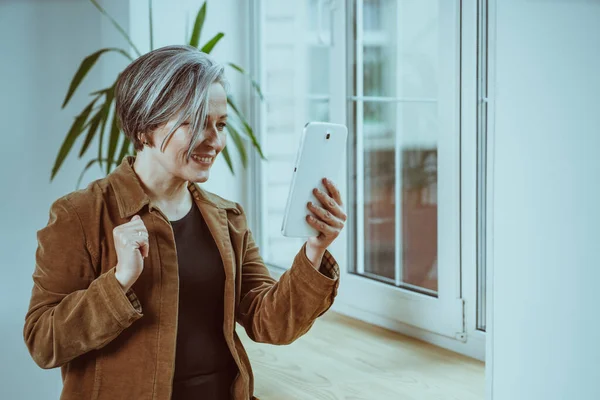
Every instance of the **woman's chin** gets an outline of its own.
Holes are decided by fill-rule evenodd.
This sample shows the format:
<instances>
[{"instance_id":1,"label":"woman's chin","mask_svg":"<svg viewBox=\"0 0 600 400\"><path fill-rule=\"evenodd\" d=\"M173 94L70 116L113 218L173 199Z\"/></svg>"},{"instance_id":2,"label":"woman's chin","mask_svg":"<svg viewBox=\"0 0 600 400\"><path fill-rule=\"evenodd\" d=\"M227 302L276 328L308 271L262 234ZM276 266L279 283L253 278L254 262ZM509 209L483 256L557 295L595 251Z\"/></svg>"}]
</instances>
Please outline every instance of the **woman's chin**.
<instances>
[{"instance_id":1,"label":"woman's chin","mask_svg":"<svg viewBox=\"0 0 600 400\"><path fill-rule=\"evenodd\" d=\"M212 164L206 165L208 164L203 164L190 161L186 168L186 174L188 177L188 181L200 183L207 181L210 175L210 171Z\"/></svg>"},{"instance_id":2,"label":"woman's chin","mask_svg":"<svg viewBox=\"0 0 600 400\"><path fill-rule=\"evenodd\" d=\"M210 170L208 169L204 169L202 170L196 170L194 174L193 175L193 179L189 179L192 181L198 183L202 183L207 181L210 175Z\"/></svg>"}]
</instances>

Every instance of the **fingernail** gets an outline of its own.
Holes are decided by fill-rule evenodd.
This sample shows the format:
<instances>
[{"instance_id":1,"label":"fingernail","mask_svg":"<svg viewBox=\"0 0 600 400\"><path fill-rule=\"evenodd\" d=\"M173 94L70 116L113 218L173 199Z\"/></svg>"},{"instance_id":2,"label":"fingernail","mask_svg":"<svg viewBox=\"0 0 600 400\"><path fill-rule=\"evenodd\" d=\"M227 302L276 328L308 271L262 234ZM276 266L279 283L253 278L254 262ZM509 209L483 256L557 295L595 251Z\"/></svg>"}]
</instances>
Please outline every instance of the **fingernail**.
<instances>
[{"instance_id":1,"label":"fingernail","mask_svg":"<svg viewBox=\"0 0 600 400\"><path fill-rule=\"evenodd\" d=\"M329 183L329 180L327 178L323 178L323 182L325 183Z\"/></svg>"},{"instance_id":2,"label":"fingernail","mask_svg":"<svg viewBox=\"0 0 600 400\"><path fill-rule=\"evenodd\" d=\"M312 202L309 201L307 204L308 207L312 207Z\"/></svg>"}]
</instances>

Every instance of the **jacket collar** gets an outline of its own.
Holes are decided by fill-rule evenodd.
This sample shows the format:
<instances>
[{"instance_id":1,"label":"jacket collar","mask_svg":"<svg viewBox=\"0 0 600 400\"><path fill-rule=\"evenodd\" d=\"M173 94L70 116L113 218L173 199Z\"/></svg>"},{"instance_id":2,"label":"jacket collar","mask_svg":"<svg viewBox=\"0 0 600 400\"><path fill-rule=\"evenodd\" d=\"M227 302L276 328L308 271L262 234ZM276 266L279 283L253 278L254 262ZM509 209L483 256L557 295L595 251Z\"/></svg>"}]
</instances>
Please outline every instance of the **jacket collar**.
<instances>
[{"instance_id":1,"label":"jacket collar","mask_svg":"<svg viewBox=\"0 0 600 400\"><path fill-rule=\"evenodd\" d=\"M114 190L121 218L127 218L131 217L137 213L145 206L151 203L150 199L145 192L139 179L133 168L135 156L128 156L123 159L121 164L107 177ZM241 212L236 203L224 199L214 194L207 192L200 188L198 184L190 182L188 185L189 190L196 200L206 203L218 209L230 210L239 215Z\"/></svg>"}]
</instances>

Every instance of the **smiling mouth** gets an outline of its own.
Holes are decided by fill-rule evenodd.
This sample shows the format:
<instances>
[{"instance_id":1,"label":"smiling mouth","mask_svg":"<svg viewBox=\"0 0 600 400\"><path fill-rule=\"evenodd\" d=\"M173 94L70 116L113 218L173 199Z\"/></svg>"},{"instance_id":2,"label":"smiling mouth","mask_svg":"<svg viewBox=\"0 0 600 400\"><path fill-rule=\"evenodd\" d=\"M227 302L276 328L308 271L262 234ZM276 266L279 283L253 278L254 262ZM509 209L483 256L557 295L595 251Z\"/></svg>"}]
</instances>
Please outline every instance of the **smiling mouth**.
<instances>
[{"instance_id":1,"label":"smiling mouth","mask_svg":"<svg viewBox=\"0 0 600 400\"><path fill-rule=\"evenodd\" d=\"M203 165L209 165L213 163L214 157L208 156L203 156L195 154L192 154L191 157L192 160L197 163Z\"/></svg>"}]
</instances>

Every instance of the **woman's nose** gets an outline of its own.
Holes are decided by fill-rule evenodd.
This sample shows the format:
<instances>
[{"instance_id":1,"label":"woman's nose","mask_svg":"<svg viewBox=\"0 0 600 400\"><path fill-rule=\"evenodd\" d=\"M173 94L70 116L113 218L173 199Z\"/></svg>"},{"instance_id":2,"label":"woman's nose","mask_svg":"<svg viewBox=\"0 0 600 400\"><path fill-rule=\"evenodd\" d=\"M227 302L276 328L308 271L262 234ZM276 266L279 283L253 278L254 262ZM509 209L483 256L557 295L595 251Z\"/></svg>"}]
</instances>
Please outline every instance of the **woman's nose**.
<instances>
[{"instance_id":1,"label":"woman's nose","mask_svg":"<svg viewBox=\"0 0 600 400\"><path fill-rule=\"evenodd\" d=\"M224 135L221 135L216 125L211 125L205 130L206 140L207 143L216 148L222 148L223 146L224 139Z\"/></svg>"}]
</instances>

